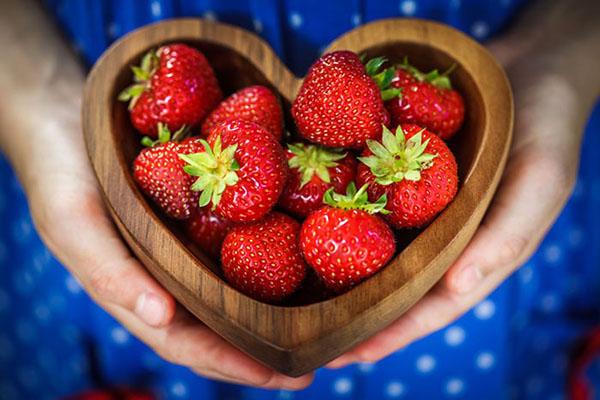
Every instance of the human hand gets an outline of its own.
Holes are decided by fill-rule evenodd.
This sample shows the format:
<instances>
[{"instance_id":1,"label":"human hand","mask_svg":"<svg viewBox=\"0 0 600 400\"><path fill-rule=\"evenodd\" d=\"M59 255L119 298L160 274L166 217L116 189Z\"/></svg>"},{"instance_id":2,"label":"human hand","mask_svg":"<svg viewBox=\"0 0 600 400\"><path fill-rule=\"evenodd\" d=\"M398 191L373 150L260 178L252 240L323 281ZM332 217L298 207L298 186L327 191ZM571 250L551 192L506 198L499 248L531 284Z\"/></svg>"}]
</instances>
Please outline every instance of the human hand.
<instances>
[{"instance_id":1,"label":"human hand","mask_svg":"<svg viewBox=\"0 0 600 400\"><path fill-rule=\"evenodd\" d=\"M444 327L459 317L483 299L531 256L562 209L575 184L583 126L591 103L569 78L575 71L564 68L564 64L558 60L567 55L541 48L537 50L526 49L516 43L518 34L492 44L491 49L505 66L513 87L516 114L513 143L503 178L487 214L472 240L456 262L451 266L441 281L406 313L384 330L328 364L332 368L338 368L354 362L374 362L426 335Z\"/></svg>"}]
</instances>

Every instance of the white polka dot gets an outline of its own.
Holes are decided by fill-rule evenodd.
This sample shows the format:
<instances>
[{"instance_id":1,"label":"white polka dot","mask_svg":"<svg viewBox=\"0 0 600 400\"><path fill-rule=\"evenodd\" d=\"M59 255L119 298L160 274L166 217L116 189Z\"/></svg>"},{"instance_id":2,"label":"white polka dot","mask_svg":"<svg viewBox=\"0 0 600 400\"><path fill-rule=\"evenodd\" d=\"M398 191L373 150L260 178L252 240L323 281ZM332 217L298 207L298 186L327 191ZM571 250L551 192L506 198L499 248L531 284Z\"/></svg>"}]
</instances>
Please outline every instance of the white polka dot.
<instances>
[{"instance_id":1,"label":"white polka dot","mask_svg":"<svg viewBox=\"0 0 600 400\"><path fill-rule=\"evenodd\" d=\"M120 29L120 25L114 22L112 22L108 25L107 30L109 37L114 38L115 38L118 36L119 36Z\"/></svg>"},{"instance_id":2,"label":"white polka dot","mask_svg":"<svg viewBox=\"0 0 600 400\"><path fill-rule=\"evenodd\" d=\"M13 226L12 233L14 240L22 244L29 240L32 232L32 226L30 221L26 218L21 218L14 222L16 223Z\"/></svg>"},{"instance_id":3,"label":"white polka dot","mask_svg":"<svg viewBox=\"0 0 600 400\"><path fill-rule=\"evenodd\" d=\"M151 13L153 17L160 17L162 14L162 7L160 3L160 2L155 0L151 2Z\"/></svg>"},{"instance_id":4,"label":"white polka dot","mask_svg":"<svg viewBox=\"0 0 600 400\"><path fill-rule=\"evenodd\" d=\"M295 29L296 29L302 26L303 22L303 18L299 13L295 12L291 12L289 18L289 22L291 27Z\"/></svg>"},{"instance_id":5,"label":"white polka dot","mask_svg":"<svg viewBox=\"0 0 600 400\"><path fill-rule=\"evenodd\" d=\"M343 395L347 394L351 392L353 388L353 384L351 380L347 378L338 378L334 383L333 388L334 392L338 394Z\"/></svg>"},{"instance_id":6,"label":"white polka dot","mask_svg":"<svg viewBox=\"0 0 600 400\"><path fill-rule=\"evenodd\" d=\"M129 339L129 334L124 328L120 327L116 327L111 330L111 334L110 334L113 341L114 342L118 344L125 344Z\"/></svg>"},{"instance_id":7,"label":"white polka dot","mask_svg":"<svg viewBox=\"0 0 600 400\"><path fill-rule=\"evenodd\" d=\"M556 311L558 307L559 303L557 296L555 294L549 293L551 294L546 294L542 297L540 301L542 310L546 313L550 313Z\"/></svg>"},{"instance_id":8,"label":"white polka dot","mask_svg":"<svg viewBox=\"0 0 600 400\"><path fill-rule=\"evenodd\" d=\"M495 358L492 353L488 352L482 352L477 356L476 360L476 364L479 369L484 370L490 369L493 366L495 362Z\"/></svg>"},{"instance_id":9,"label":"white polka dot","mask_svg":"<svg viewBox=\"0 0 600 400\"><path fill-rule=\"evenodd\" d=\"M187 396L188 392L188 390L184 383L180 382L176 382L172 385L171 386L170 391L174 396L179 397L183 397Z\"/></svg>"},{"instance_id":10,"label":"white polka dot","mask_svg":"<svg viewBox=\"0 0 600 400\"><path fill-rule=\"evenodd\" d=\"M527 381L526 386L527 393L530 395L535 395L539 394L542 390L543 388L544 382L542 378L538 376L534 376Z\"/></svg>"},{"instance_id":11,"label":"white polka dot","mask_svg":"<svg viewBox=\"0 0 600 400\"><path fill-rule=\"evenodd\" d=\"M525 284L529 283L532 280L534 273L532 266L528 264L527 264L522 267L521 268L518 273L520 281Z\"/></svg>"},{"instance_id":12,"label":"white polka dot","mask_svg":"<svg viewBox=\"0 0 600 400\"><path fill-rule=\"evenodd\" d=\"M422 355L417 359L416 363L416 367L419 372L424 373L428 373L432 371L435 367L436 363L435 359L430 355Z\"/></svg>"},{"instance_id":13,"label":"white polka dot","mask_svg":"<svg viewBox=\"0 0 600 400\"><path fill-rule=\"evenodd\" d=\"M545 247L543 251L544 259L548 264L555 265L560 261L562 255L562 251L560 247L558 245L552 244L554 245L549 245Z\"/></svg>"},{"instance_id":14,"label":"white polka dot","mask_svg":"<svg viewBox=\"0 0 600 400\"><path fill-rule=\"evenodd\" d=\"M38 273L42 273L51 260L51 257L49 253L46 249L42 249L44 250L40 252L39 253L34 255L33 258L33 266L36 272Z\"/></svg>"},{"instance_id":15,"label":"white polka dot","mask_svg":"<svg viewBox=\"0 0 600 400\"><path fill-rule=\"evenodd\" d=\"M365 373L369 373L373 371L375 367L375 363L363 362L358 364L357 363L357 367L360 372Z\"/></svg>"},{"instance_id":16,"label":"white polka dot","mask_svg":"<svg viewBox=\"0 0 600 400\"><path fill-rule=\"evenodd\" d=\"M207 11L203 13L203 18L210 21L216 21L218 18L215 12L211 11Z\"/></svg>"},{"instance_id":17,"label":"white polka dot","mask_svg":"<svg viewBox=\"0 0 600 400\"><path fill-rule=\"evenodd\" d=\"M451 379L447 381L445 389L447 393L451 395L457 395L461 393L463 391L464 387L464 383L461 379L455 378Z\"/></svg>"},{"instance_id":18,"label":"white polka dot","mask_svg":"<svg viewBox=\"0 0 600 400\"><path fill-rule=\"evenodd\" d=\"M50 311L49 307L44 304L42 304L35 307L34 312L36 319L41 322L45 322L49 320L50 316Z\"/></svg>"},{"instance_id":19,"label":"white polka dot","mask_svg":"<svg viewBox=\"0 0 600 400\"><path fill-rule=\"evenodd\" d=\"M8 310L10 306L10 299L6 291L0 289L0 314L1 314Z\"/></svg>"},{"instance_id":20,"label":"white polka dot","mask_svg":"<svg viewBox=\"0 0 600 400\"><path fill-rule=\"evenodd\" d=\"M474 312L475 316L479 319L484 320L486 320L490 318L494 315L495 311L495 303L490 300L484 300L475 307Z\"/></svg>"},{"instance_id":21,"label":"white polka dot","mask_svg":"<svg viewBox=\"0 0 600 400\"><path fill-rule=\"evenodd\" d=\"M446 343L450 346L455 346L459 345L464 342L465 337L465 333L464 329L458 326L452 326L447 329L444 334L444 338Z\"/></svg>"},{"instance_id":22,"label":"white polka dot","mask_svg":"<svg viewBox=\"0 0 600 400\"><path fill-rule=\"evenodd\" d=\"M388 397L393 398L397 398L401 396L405 393L405 388L404 384L398 381L391 381L386 385L385 392Z\"/></svg>"},{"instance_id":23,"label":"white polka dot","mask_svg":"<svg viewBox=\"0 0 600 400\"><path fill-rule=\"evenodd\" d=\"M482 39L486 37L489 33L489 26L486 22L482 21L477 21L472 25L471 29L471 33L474 37L478 39Z\"/></svg>"},{"instance_id":24,"label":"white polka dot","mask_svg":"<svg viewBox=\"0 0 600 400\"><path fill-rule=\"evenodd\" d=\"M286 390L279 390L277 398L280 400L290 400L294 398L294 393Z\"/></svg>"},{"instance_id":25,"label":"white polka dot","mask_svg":"<svg viewBox=\"0 0 600 400\"><path fill-rule=\"evenodd\" d=\"M14 277L14 281L15 289L21 294L27 294L33 291L35 284L34 278L31 272L25 270L21 270L16 273Z\"/></svg>"},{"instance_id":26,"label":"white polka dot","mask_svg":"<svg viewBox=\"0 0 600 400\"><path fill-rule=\"evenodd\" d=\"M79 294L82 290L82 288L80 284L77 279L73 276L72 275L68 275L65 281L65 284L69 292L73 293L74 294Z\"/></svg>"},{"instance_id":27,"label":"white polka dot","mask_svg":"<svg viewBox=\"0 0 600 400\"><path fill-rule=\"evenodd\" d=\"M460 8L461 6L461 0L451 0L450 7L456 9Z\"/></svg>"},{"instance_id":28,"label":"white polka dot","mask_svg":"<svg viewBox=\"0 0 600 400\"><path fill-rule=\"evenodd\" d=\"M399 5L399 9L402 14L407 16L411 16L415 14L417 7L417 3L413 0L402 0Z\"/></svg>"},{"instance_id":29,"label":"white polka dot","mask_svg":"<svg viewBox=\"0 0 600 400\"><path fill-rule=\"evenodd\" d=\"M576 248L580 247L584 241L585 236L581 228L577 227L574 227L569 231L568 236L568 241L571 246L571 247Z\"/></svg>"},{"instance_id":30,"label":"white polka dot","mask_svg":"<svg viewBox=\"0 0 600 400\"><path fill-rule=\"evenodd\" d=\"M352 24L353 26L357 26L361 24L362 22L362 15L358 13L354 14L353 13L352 20Z\"/></svg>"},{"instance_id":31,"label":"white polka dot","mask_svg":"<svg viewBox=\"0 0 600 400\"><path fill-rule=\"evenodd\" d=\"M253 25L254 29L257 33L261 33L263 30L263 26L262 21L258 19L254 19L253 21Z\"/></svg>"}]
</instances>

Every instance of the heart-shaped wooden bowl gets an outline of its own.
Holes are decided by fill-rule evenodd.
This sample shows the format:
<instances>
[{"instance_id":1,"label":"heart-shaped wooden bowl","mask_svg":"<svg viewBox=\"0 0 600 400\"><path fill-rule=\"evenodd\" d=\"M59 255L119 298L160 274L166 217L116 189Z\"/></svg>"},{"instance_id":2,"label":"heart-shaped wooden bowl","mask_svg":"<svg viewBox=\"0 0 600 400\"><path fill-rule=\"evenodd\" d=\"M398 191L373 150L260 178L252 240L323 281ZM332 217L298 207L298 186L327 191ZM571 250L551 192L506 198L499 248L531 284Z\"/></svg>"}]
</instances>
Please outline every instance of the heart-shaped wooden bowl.
<instances>
[{"instance_id":1,"label":"heart-shaped wooden bowl","mask_svg":"<svg viewBox=\"0 0 600 400\"><path fill-rule=\"evenodd\" d=\"M225 93L256 83L271 87L280 95L287 112L302 82L287 69L265 42L247 31L227 25L195 19L182 19L158 23L135 31L113 45L100 59L88 77L83 108L83 127L89 155L112 217L130 247L149 270L183 305L207 325L235 345L260 361L288 375L297 376L317 368L377 332L404 313L434 285L467 244L481 220L500 180L511 140L513 117L512 95L504 72L485 49L458 31L440 24L420 20L392 19L375 22L353 30L333 42L326 51L346 49L372 56L381 55L398 62L405 55L420 68L446 68L455 62L458 66L452 77L455 87L464 95L467 111L465 125L451 145L459 164L460 188L455 200L425 229L409 237L394 260L379 273L345 294L325 301L295 305L270 305L252 299L235 290L224 281L217 265L186 240L179 227L160 214L139 191L132 179L131 164L140 149L140 137L131 126L125 104L117 102L117 94L130 83L131 75L129 66L137 63L145 52L168 42L183 41L201 49L214 68Z\"/></svg>"}]
</instances>

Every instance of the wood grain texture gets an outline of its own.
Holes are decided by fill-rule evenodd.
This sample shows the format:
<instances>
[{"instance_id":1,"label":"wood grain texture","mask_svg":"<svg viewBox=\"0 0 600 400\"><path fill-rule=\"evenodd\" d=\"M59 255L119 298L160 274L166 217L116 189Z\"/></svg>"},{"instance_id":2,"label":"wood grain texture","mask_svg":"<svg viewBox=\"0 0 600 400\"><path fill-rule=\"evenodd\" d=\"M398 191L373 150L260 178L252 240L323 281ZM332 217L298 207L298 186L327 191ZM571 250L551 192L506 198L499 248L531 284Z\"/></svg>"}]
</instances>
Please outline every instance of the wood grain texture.
<instances>
[{"instance_id":1,"label":"wood grain texture","mask_svg":"<svg viewBox=\"0 0 600 400\"><path fill-rule=\"evenodd\" d=\"M163 22L137 30L114 44L97 63L88 78L83 107L84 133L89 155L113 219L132 250L150 271L182 304L202 321L232 343L258 360L285 374L297 376L317 368L379 331L406 311L435 284L468 243L484 215L502 175L512 135L513 115L512 95L504 72L485 49L458 31L440 24L418 20L400 19L383 20L355 29L333 42L327 50L347 49L371 55L383 55L394 61L406 55L419 67L445 69L453 63L459 64L452 81L465 97L467 110L465 126L450 145L458 159L461 184L456 199L425 229L412 237L387 268L345 294L326 301L298 306L275 306L256 301L236 291L223 281L218 267L187 241L179 228L161 215L144 197L133 182L130 166L139 149L139 136L131 126L125 105L116 101L117 93L129 83L131 76L129 65L136 63L144 52L168 42L183 41L202 50L213 66L226 93L251 84L265 84L280 94L287 112L302 80L291 73L261 39L239 28L197 19L182 19Z\"/></svg>"}]
</instances>

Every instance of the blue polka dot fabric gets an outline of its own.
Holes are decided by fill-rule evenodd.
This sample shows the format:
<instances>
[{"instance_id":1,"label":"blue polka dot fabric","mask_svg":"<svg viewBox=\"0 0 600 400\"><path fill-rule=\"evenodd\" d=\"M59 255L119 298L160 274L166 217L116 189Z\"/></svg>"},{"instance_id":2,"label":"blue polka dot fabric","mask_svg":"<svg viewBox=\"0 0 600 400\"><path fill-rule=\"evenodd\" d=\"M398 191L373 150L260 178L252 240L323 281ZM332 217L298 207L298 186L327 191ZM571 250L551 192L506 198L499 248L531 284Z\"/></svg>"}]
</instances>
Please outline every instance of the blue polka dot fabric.
<instances>
[{"instance_id":1,"label":"blue polka dot fabric","mask_svg":"<svg viewBox=\"0 0 600 400\"><path fill-rule=\"evenodd\" d=\"M600 178L597 162L600 152L600 107L596 108L588 124L577 186L566 208L532 259L486 299L453 324L374 364L358 364L339 370L318 369L314 383L302 392L270 391L220 383L197 377L186 369L165 362L92 302L75 279L52 257L35 232L22 190L7 162L0 157L0 349L0 400L27 399L54 399L95 387L122 385L149 388L161 399L217 399L221 400L318 399L563 399L568 353L575 339L600 320ZM344 1L276 0L105 0L101 1L45 0L46 6L65 30L74 47L90 66L113 40L138 27L162 19L179 16L198 16L242 26L264 37L295 73L302 75L327 43L355 26L381 18L400 16L429 18L450 24L483 41L502 30L524 1L434 0L350 0ZM600 362L587 373L594 382L600 382Z\"/></svg>"}]
</instances>

